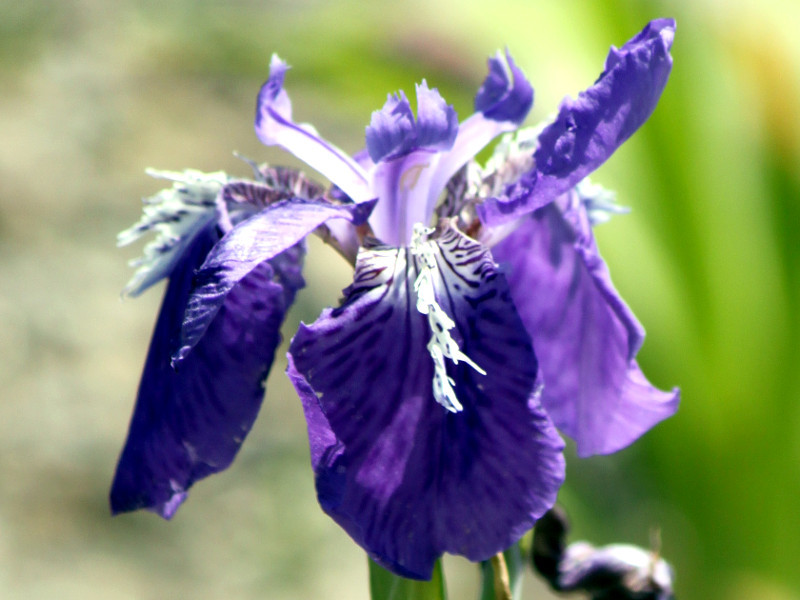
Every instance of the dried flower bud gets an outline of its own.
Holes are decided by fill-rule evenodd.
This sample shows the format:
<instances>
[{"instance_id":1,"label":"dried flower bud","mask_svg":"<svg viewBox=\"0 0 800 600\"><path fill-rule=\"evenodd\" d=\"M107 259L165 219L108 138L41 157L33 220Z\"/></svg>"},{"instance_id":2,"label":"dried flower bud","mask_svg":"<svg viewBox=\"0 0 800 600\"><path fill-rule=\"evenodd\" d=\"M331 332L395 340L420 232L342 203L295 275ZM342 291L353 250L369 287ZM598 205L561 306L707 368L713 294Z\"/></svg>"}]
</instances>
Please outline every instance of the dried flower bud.
<instances>
[{"instance_id":1,"label":"dried flower bud","mask_svg":"<svg viewBox=\"0 0 800 600\"><path fill-rule=\"evenodd\" d=\"M672 589L673 571L669 564L658 556L657 551L647 550L632 545L618 544L596 547L584 541L575 542L565 547L565 539L569 526L563 511L557 508L548 512L537 523L534 536L532 559L534 567L550 584L556 591L583 591L589 593L591 600L675 600Z\"/></svg>"}]
</instances>

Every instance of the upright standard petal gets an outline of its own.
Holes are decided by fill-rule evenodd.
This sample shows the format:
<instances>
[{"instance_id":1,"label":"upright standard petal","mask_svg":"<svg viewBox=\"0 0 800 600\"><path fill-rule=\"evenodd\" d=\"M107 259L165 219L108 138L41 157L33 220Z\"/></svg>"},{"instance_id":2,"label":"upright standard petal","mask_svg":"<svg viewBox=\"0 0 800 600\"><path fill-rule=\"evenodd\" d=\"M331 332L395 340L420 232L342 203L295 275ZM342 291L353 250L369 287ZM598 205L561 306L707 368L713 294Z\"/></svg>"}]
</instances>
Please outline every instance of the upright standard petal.
<instances>
[{"instance_id":1,"label":"upright standard petal","mask_svg":"<svg viewBox=\"0 0 800 600\"><path fill-rule=\"evenodd\" d=\"M402 91L397 94L389 95L382 109L373 112L370 125L366 129L366 145L368 153L373 163L398 158L416 150L443 151L452 147L458 128L457 116L452 106L447 105L437 90L428 88L427 83L424 81L416 86L418 113L416 121L408 100Z\"/></svg>"},{"instance_id":2,"label":"upright standard petal","mask_svg":"<svg viewBox=\"0 0 800 600\"><path fill-rule=\"evenodd\" d=\"M505 58L499 53L488 61L489 71L475 98L475 113L460 124L458 134L451 150L443 154L439 161L432 179L430 190L429 204L434 205L440 194L448 182L463 165L473 159L475 155L498 135L515 130L525 119L533 104L534 96L533 88L513 60L510 53L506 51Z\"/></svg>"},{"instance_id":3,"label":"upright standard petal","mask_svg":"<svg viewBox=\"0 0 800 600\"><path fill-rule=\"evenodd\" d=\"M373 112L370 123L365 132L367 153L374 164L395 153L409 150L415 138L416 125L413 112L405 94L402 90L397 93L388 95L385 103L382 109Z\"/></svg>"},{"instance_id":4,"label":"upright standard petal","mask_svg":"<svg viewBox=\"0 0 800 600\"><path fill-rule=\"evenodd\" d=\"M456 138L458 127L458 118L454 108L446 103L436 88L429 89L427 83L424 79L420 84L415 85L417 100L417 136L416 147L427 149L439 152L449 150L452 146Z\"/></svg>"},{"instance_id":5,"label":"upright standard petal","mask_svg":"<svg viewBox=\"0 0 800 600\"><path fill-rule=\"evenodd\" d=\"M303 285L300 269L303 247L296 246L256 268L229 293L203 338L176 371L171 365L171 355L179 340L183 310L187 302L194 272L204 259L217 237L211 229L199 236L171 276L148 354L126 443L120 457L110 495L112 513L117 513L144 508L155 511L165 518L171 518L196 480L229 467L257 415L264 395L264 383L280 340L280 327L297 290Z\"/></svg>"},{"instance_id":6,"label":"upright standard petal","mask_svg":"<svg viewBox=\"0 0 800 600\"><path fill-rule=\"evenodd\" d=\"M274 54L270 66L270 77L263 85L258 96L255 123L256 134L265 145L278 145L323 175L340 188L355 202L361 202L373 198L369 189L366 173L356 162L340 149L320 137L310 125L293 123L291 102L283 86L285 74L289 66Z\"/></svg>"},{"instance_id":7,"label":"upright standard petal","mask_svg":"<svg viewBox=\"0 0 800 600\"><path fill-rule=\"evenodd\" d=\"M215 245L196 275L195 284L187 305L180 348L174 357L177 362L183 360L203 335L232 289L259 265L300 242L315 229L330 219L341 218L356 224L363 224L374 205L373 201L357 204L338 204L322 199L310 200L298 198L291 198L269 204L260 211L238 224ZM238 194L243 194L242 185L251 188L250 194L257 194L259 185L237 182L236 189Z\"/></svg>"},{"instance_id":8,"label":"upright standard petal","mask_svg":"<svg viewBox=\"0 0 800 600\"><path fill-rule=\"evenodd\" d=\"M510 299L506 283L483 247L451 229L436 240L431 277L437 301L454 322L454 340L460 352L480 366L485 376L464 360L448 362L445 374L462 406L459 412L449 412L438 403L433 387L435 373L429 320L418 308L415 285L428 260L405 248L373 247L361 252L354 280L339 308L326 310L312 326L302 325L292 343L289 375L302 399L306 413L319 499L323 509L380 563L403 577L429 578L435 560L445 551L482 561L516 541L554 501L564 476L563 444L538 400L537 367L530 341Z\"/></svg>"},{"instance_id":9,"label":"upright standard petal","mask_svg":"<svg viewBox=\"0 0 800 600\"><path fill-rule=\"evenodd\" d=\"M438 193L431 203L431 181L441 154L425 150L416 150L399 157L379 162L371 171L371 186L378 196L379 200L369 220L374 235L384 243L395 246L408 245L411 239L414 225L418 223L429 223Z\"/></svg>"},{"instance_id":10,"label":"upright standard petal","mask_svg":"<svg viewBox=\"0 0 800 600\"><path fill-rule=\"evenodd\" d=\"M595 84L579 94L576 100L566 98L562 103L555 121L544 128L539 137L538 146L534 154L535 168L518 185L510 186L507 193L497 198L491 198L477 208L482 222L492 225L504 223L545 205L567 191L607 160L651 115L666 84L672 65L672 58L669 53L675 32L675 22L669 18L650 22L644 30L619 49L612 47L606 60L605 69Z\"/></svg>"},{"instance_id":11,"label":"upright standard petal","mask_svg":"<svg viewBox=\"0 0 800 600\"><path fill-rule=\"evenodd\" d=\"M495 57L488 59L489 72L481 87L476 95L474 103L476 112L482 113L485 118L500 122L511 122L518 126L524 121L533 104L534 96L534 91L528 80L514 62L509 52L505 52L505 59L499 52Z\"/></svg>"},{"instance_id":12,"label":"upright standard petal","mask_svg":"<svg viewBox=\"0 0 800 600\"><path fill-rule=\"evenodd\" d=\"M418 112L416 121L405 94L390 95L382 109L373 113L370 126L366 130L367 150L373 165L370 171L370 187L380 200L370 218L370 224L376 236L386 244L399 246L410 243L414 223L429 223L435 203L442 188L435 192L431 186L439 161L453 145L458 131L457 115L451 105L447 105L436 89L429 89L424 81L416 88Z\"/></svg>"},{"instance_id":13,"label":"upright standard petal","mask_svg":"<svg viewBox=\"0 0 800 600\"><path fill-rule=\"evenodd\" d=\"M663 392L650 385L639 368L634 358L643 340L644 331L612 285L606 266L596 248L584 206L575 193L543 208L524 220L520 227L491 250L497 261L507 263L510 268L509 281L512 296L526 328L533 338L545 385L541 401L556 425L577 442L578 454L582 456L610 453L625 447L657 423L673 414L678 409L679 391Z\"/></svg>"}]
</instances>

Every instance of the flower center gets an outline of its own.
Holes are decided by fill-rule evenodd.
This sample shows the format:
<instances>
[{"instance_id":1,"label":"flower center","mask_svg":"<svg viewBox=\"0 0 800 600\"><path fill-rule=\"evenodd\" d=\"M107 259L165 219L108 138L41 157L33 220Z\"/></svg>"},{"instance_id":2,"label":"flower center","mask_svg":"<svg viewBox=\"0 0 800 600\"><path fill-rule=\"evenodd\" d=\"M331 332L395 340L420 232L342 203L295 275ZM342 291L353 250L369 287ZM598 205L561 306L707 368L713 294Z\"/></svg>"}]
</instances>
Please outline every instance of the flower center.
<instances>
[{"instance_id":1,"label":"flower center","mask_svg":"<svg viewBox=\"0 0 800 600\"><path fill-rule=\"evenodd\" d=\"M465 362L481 375L486 375L486 372L461 351L457 343L449 333L455 327L455 323L446 313L438 303L435 292L434 275L438 268L435 254L437 249L436 243L427 237L436 230L417 223L414 226L410 249L413 255L418 258L418 268L419 272L414 284L414 289L417 295L416 307L419 313L427 315L432 335L427 345L428 350L434 363L433 390L435 400L447 410L454 413L462 411L463 407L457 398L454 389L455 381L447 375L445 357L457 365L459 361Z\"/></svg>"}]
</instances>

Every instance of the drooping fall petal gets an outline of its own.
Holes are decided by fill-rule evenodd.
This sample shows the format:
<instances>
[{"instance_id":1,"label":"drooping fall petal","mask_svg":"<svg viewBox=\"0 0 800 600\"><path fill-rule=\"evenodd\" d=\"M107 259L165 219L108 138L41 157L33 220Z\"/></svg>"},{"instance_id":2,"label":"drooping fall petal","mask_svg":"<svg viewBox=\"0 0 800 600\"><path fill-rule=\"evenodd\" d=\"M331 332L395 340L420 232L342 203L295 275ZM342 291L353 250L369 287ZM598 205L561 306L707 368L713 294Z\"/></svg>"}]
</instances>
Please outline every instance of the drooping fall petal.
<instances>
[{"instance_id":1,"label":"drooping fall petal","mask_svg":"<svg viewBox=\"0 0 800 600\"><path fill-rule=\"evenodd\" d=\"M110 496L112 512L116 513L145 508L157 512L165 518L171 518L196 480L229 467L257 415L264 395L264 384L280 339L280 327L297 290L303 285L300 268L304 252L301 246L295 246L272 260L261 264L231 290L202 338L176 371L171 365L171 356L179 340L183 311L191 289L193 272L202 262L217 237L211 230L198 237L171 275L147 358L127 439L118 464Z\"/></svg>"},{"instance_id":2,"label":"drooping fall petal","mask_svg":"<svg viewBox=\"0 0 800 600\"><path fill-rule=\"evenodd\" d=\"M429 578L435 559L446 551L482 561L516 541L553 502L563 478L562 442L538 401L537 365L530 341L516 313L504 279L483 247L451 229L436 240L434 285L437 301L454 322L454 338L462 352L487 373L483 375L464 361L448 363L446 372L463 410L450 413L439 404L434 391L435 366L428 346L432 334L427 317L418 311L414 287L422 266L410 249L381 246L361 250L353 285L345 291L345 302L337 309L327 309L313 325L302 325L292 343L289 375L304 403L320 504L378 562L399 574L415 578Z\"/></svg>"},{"instance_id":3,"label":"drooping fall petal","mask_svg":"<svg viewBox=\"0 0 800 600\"><path fill-rule=\"evenodd\" d=\"M495 259L508 265L510 289L521 318L532 337L545 384L542 402L557 426L576 441L579 455L607 454L625 447L657 423L677 411L678 391L662 392L648 383L634 359L644 338L644 330L613 287L605 264L597 250L585 210L574 194L533 213L508 237L492 249Z\"/></svg>"}]
</instances>

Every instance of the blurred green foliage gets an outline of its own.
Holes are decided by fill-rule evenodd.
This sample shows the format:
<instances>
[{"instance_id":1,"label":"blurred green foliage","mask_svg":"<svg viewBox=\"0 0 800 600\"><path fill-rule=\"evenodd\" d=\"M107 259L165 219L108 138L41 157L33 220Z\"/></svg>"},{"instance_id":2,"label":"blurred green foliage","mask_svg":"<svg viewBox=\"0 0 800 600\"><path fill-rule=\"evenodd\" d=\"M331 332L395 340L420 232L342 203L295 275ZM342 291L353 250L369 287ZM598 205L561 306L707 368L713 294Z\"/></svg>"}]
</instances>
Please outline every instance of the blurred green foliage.
<instances>
[{"instance_id":1,"label":"blurred green foliage","mask_svg":"<svg viewBox=\"0 0 800 600\"><path fill-rule=\"evenodd\" d=\"M247 173L230 151L277 163L291 159L260 146L251 131L254 100L273 50L294 66L287 80L298 120L312 122L327 137L353 153L363 142L363 128L388 93L427 77L465 119L489 54L507 45L537 90L531 124L553 112L564 94L575 95L598 76L609 44L621 45L653 17L677 18L673 74L654 117L592 179L618 191L618 201L634 210L598 228L599 243L617 285L649 332L639 360L652 381L663 387L681 386L682 404L678 415L617 455L584 460L568 455L568 480L560 499L572 517L574 535L599 543L626 541L647 546L652 527L660 528L664 555L676 566L678 598L779 600L800 598L800 515L800 152L800 8L787 0L752 2L624 0L616 2L385 2L327 1L29 2L0 1L0 123L6 143L0 153L0 282L0 319L3 323L0 428L0 596L14 598L218 598L367 598L369 582L361 552L315 506L301 411L276 362L262 417L232 469L199 485L172 524L145 514L110 519L103 502L123 438L160 292L134 302L116 303L132 252L114 251L114 234L139 217L137 199L159 188L141 174L143 167L221 169ZM346 267L314 244L307 275L309 283L287 325L288 336L300 318L312 321L348 282ZM472 568L454 560L445 567L460 575ZM451 598L475 583L468 578L463 589L447 580Z\"/></svg>"}]
</instances>

